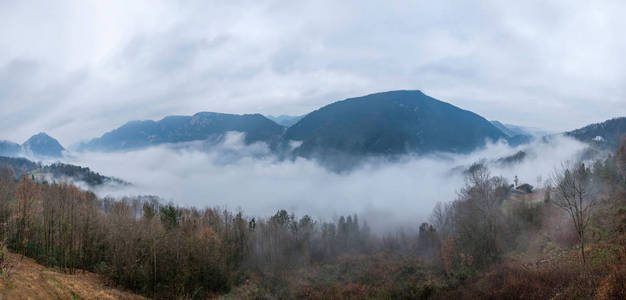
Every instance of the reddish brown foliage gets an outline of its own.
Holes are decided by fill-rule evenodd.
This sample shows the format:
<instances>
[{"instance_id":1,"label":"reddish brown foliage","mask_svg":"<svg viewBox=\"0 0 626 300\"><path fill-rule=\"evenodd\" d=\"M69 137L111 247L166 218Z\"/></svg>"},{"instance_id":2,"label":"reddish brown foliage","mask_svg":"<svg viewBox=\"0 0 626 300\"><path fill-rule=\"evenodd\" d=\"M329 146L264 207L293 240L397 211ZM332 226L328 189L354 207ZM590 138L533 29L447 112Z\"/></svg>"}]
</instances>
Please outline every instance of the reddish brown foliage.
<instances>
[{"instance_id":1,"label":"reddish brown foliage","mask_svg":"<svg viewBox=\"0 0 626 300\"><path fill-rule=\"evenodd\" d=\"M451 237L447 237L449 238L444 239L441 244L441 258L444 270L447 276L448 275L449 275L452 269L456 252L455 248L454 247L454 239Z\"/></svg>"}]
</instances>

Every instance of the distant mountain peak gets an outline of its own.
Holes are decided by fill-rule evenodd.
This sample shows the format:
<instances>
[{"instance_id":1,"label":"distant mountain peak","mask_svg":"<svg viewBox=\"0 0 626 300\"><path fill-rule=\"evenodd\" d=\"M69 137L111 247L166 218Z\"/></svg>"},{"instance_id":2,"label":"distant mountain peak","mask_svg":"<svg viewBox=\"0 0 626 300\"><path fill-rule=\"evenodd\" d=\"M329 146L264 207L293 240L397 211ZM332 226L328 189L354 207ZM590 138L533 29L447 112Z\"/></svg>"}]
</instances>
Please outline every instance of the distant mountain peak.
<instances>
[{"instance_id":1,"label":"distant mountain peak","mask_svg":"<svg viewBox=\"0 0 626 300\"><path fill-rule=\"evenodd\" d=\"M27 141L46 140L55 140L55 141L57 140L51 137L51 136L44 132L40 132L30 137Z\"/></svg>"},{"instance_id":2,"label":"distant mountain peak","mask_svg":"<svg viewBox=\"0 0 626 300\"><path fill-rule=\"evenodd\" d=\"M24 144L40 143L47 142L58 142L57 140L51 137L51 136L44 132L40 132L30 137Z\"/></svg>"},{"instance_id":3,"label":"distant mountain peak","mask_svg":"<svg viewBox=\"0 0 626 300\"><path fill-rule=\"evenodd\" d=\"M290 140L302 141L302 145L296 150L300 155L315 156L325 153L345 153L351 155L392 155L409 153L446 152L467 152L484 145L486 140L506 139L507 136L485 119L474 113L428 96L418 90L396 90L370 94L362 97L350 98L330 104L310 113L297 123L287 129L285 137Z\"/></svg>"},{"instance_id":4,"label":"distant mountain peak","mask_svg":"<svg viewBox=\"0 0 626 300\"><path fill-rule=\"evenodd\" d=\"M47 134L43 132L39 132L41 133L36 134L31 137L25 142L22 145L23 150L34 155L38 156L57 157L61 157L65 149L58 141Z\"/></svg>"}]
</instances>

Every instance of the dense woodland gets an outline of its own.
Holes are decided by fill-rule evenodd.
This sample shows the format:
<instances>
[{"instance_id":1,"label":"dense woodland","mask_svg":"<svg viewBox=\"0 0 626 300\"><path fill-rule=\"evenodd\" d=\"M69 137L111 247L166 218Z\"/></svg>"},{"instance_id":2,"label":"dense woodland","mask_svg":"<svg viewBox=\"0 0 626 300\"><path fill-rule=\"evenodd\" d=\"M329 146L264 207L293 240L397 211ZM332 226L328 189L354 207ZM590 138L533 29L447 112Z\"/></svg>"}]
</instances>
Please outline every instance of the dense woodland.
<instances>
[{"instance_id":1,"label":"dense woodland","mask_svg":"<svg viewBox=\"0 0 626 300\"><path fill-rule=\"evenodd\" d=\"M156 197L140 197L119 199L99 198L70 184L33 182L29 176L18 176L10 167L0 170L0 236L5 249L36 259L39 263L71 273L87 270L101 274L113 285L155 298L172 298L181 297L199 299L222 295L230 295L237 298L444 298L553 298L558 299L587 298L612 299L626 296L626 146L622 145L616 154L587 165L580 163L565 165L545 187L528 194L516 193L511 184L501 177L491 176L486 166L477 163L466 171L467 182L454 202L437 204L428 223L415 224L415 230L407 229L380 235L373 234L363 219L355 215L341 217L332 222L322 222L307 216L298 217L283 210L268 218L260 219L217 208L200 209L163 203ZM3 274L10 274L10 266L0 262Z\"/></svg>"}]
</instances>

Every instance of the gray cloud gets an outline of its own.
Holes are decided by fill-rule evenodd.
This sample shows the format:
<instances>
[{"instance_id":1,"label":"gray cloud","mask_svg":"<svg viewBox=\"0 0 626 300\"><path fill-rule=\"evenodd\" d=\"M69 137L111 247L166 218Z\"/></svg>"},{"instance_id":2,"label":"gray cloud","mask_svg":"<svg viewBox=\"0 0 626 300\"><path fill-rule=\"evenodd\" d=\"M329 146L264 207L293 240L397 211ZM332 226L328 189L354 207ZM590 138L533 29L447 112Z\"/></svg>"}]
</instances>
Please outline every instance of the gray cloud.
<instances>
[{"instance_id":1,"label":"gray cloud","mask_svg":"<svg viewBox=\"0 0 626 300\"><path fill-rule=\"evenodd\" d=\"M622 1L526 1L518 3L495 1L396 2L360 1L183 1L108 1L104 2L68 1L63 3L2 1L0 9L0 138L22 141L38 131L46 131L66 145L101 134L132 119L157 119L169 114L191 114L202 110L238 113L303 114L335 100L391 89L420 89L433 96L478 113L490 119L560 131L626 114L626 64L622 56L626 51L625 22L626 3Z\"/></svg>"}]
</instances>

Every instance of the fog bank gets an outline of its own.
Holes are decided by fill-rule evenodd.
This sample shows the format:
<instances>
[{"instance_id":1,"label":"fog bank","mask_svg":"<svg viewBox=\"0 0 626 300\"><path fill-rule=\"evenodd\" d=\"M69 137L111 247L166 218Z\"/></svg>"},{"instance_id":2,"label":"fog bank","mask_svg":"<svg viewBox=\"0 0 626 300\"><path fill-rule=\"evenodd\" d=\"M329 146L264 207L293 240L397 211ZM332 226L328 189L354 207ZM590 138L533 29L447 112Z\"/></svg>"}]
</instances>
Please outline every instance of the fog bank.
<instances>
[{"instance_id":1,"label":"fog bank","mask_svg":"<svg viewBox=\"0 0 626 300\"><path fill-rule=\"evenodd\" d=\"M331 220L340 215L355 214L366 217L371 227L377 229L405 226L416 227L419 222L426 220L436 202L453 200L464 181L462 170L477 161L486 160L492 175L500 175L512 182L514 176L518 176L521 182L537 185L538 179L545 180L562 161L576 160L586 146L572 139L557 136L548 142L538 141L528 145L511 147L503 143L488 144L485 148L469 154L436 154L418 157L409 155L395 162L371 161L352 171L340 174L330 171L311 160L300 158L292 161L276 159L264 144L244 145L242 134L230 133L219 144L210 146L203 143L191 143L180 145L164 145L141 150L121 153L78 153L70 162L88 167L104 175L117 177L134 184L126 187L105 187L95 191L100 196L156 195L180 205L202 207L220 206L233 210L241 208L246 215L257 216L270 216L280 209L285 209L300 216L306 214L324 220ZM521 150L528 153L523 161L507 165L495 161L500 158L512 155Z\"/></svg>"}]
</instances>

